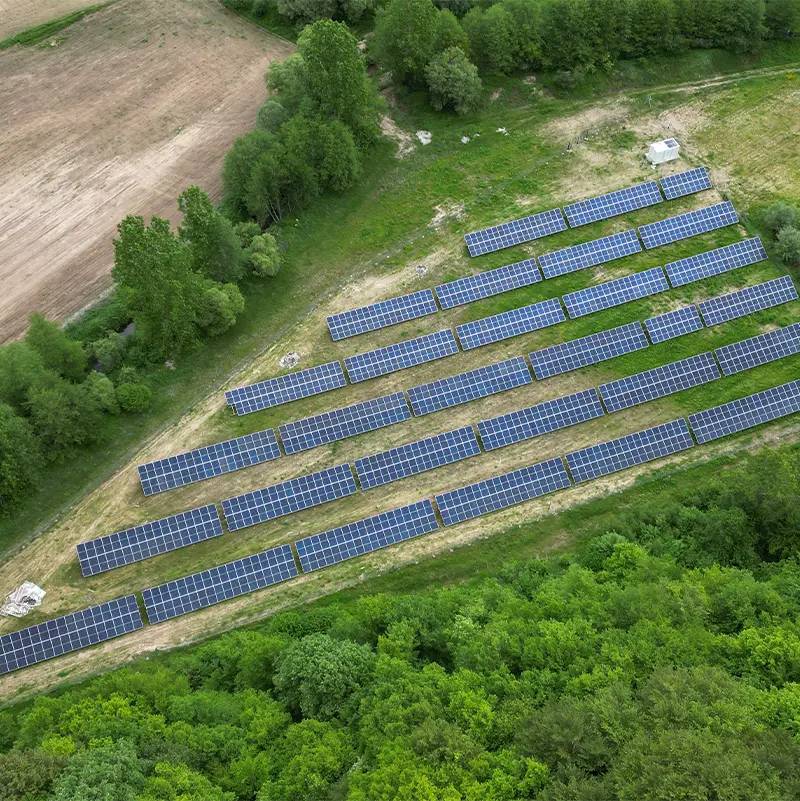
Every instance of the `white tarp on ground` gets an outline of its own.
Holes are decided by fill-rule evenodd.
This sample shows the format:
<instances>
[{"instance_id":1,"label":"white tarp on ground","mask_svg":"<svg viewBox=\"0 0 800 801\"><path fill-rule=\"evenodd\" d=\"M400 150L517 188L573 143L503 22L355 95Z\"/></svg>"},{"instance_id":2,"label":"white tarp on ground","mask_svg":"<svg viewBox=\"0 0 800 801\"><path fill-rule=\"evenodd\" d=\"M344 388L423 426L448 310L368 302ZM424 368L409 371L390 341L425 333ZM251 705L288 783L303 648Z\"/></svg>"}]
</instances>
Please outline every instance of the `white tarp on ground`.
<instances>
[{"instance_id":1,"label":"white tarp on ground","mask_svg":"<svg viewBox=\"0 0 800 801\"><path fill-rule=\"evenodd\" d=\"M6 616L23 617L33 609L41 604L46 592L40 587L30 582L24 582L21 586L6 596L4 604L0 608L0 616Z\"/></svg>"}]
</instances>

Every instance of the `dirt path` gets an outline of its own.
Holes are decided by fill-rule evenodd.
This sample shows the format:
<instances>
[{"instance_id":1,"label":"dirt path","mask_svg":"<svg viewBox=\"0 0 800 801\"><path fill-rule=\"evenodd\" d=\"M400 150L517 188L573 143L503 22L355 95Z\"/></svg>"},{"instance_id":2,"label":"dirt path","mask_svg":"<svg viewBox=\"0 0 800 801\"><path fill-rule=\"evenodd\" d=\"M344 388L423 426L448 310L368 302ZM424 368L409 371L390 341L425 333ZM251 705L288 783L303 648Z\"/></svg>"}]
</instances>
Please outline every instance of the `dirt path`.
<instances>
[{"instance_id":1,"label":"dirt path","mask_svg":"<svg viewBox=\"0 0 800 801\"><path fill-rule=\"evenodd\" d=\"M233 139L252 127L257 109L267 96L263 76L271 60L288 57L293 47L227 12L216 0L121 0L72 27L66 39L54 48L16 48L0 53L0 211L0 286L0 342L19 336L32 309L61 319L99 295L109 285L113 256L112 241L118 221L129 213L177 218L176 197L187 185L198 184L218 199L222 160Z\"/></svg>"}]
</instances>

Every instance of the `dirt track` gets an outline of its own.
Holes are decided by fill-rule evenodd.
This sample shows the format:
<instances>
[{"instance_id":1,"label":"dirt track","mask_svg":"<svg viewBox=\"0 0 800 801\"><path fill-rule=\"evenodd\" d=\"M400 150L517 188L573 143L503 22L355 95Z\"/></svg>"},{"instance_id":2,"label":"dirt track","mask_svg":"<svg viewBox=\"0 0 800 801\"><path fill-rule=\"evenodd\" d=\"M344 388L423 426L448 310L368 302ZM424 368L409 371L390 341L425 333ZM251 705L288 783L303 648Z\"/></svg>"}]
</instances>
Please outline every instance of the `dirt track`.
<instances>
[{"instance_id":1,"label":"dirt track","mask_svg":"<svg viewBox=\"0 0 800 801\"><path fill-rule=\"evenodd\" d=\"M109 285L113 256L112 241L118 221L128 213L177 217L176 196L188 185L197 184L218 198L222 158L233 140L252 126L258 108L267 96L263 76L271 60L288 57L293 46L258 29L224 10L217 0L122 0L75 25L58 47L16 48L0 53L0 211L0 286L0 343L20 334L32 309L61 319L93 299ZM46 19L66 12L60 7Z\"/></svg>"}]
</instances>

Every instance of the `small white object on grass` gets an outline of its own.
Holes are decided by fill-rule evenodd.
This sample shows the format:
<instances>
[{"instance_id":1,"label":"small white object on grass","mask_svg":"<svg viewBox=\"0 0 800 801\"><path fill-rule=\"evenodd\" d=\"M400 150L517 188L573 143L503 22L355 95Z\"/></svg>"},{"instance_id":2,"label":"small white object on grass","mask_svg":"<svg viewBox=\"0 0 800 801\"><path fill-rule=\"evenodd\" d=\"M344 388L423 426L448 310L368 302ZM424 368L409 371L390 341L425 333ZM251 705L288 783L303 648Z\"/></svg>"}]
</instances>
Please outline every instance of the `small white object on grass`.
<instances>
[{"instance_id":1,"label":"small white object on grass","mask_svg":"<svg viewBox=\"0 0 800 801\"><path fill-rule=\"evenodd\" d=\"M416 136L423 145L427 145L431 143L432 139L432 133L428 131L423 130L419 130L416 132Z\"/></svg>"}]
</instances>

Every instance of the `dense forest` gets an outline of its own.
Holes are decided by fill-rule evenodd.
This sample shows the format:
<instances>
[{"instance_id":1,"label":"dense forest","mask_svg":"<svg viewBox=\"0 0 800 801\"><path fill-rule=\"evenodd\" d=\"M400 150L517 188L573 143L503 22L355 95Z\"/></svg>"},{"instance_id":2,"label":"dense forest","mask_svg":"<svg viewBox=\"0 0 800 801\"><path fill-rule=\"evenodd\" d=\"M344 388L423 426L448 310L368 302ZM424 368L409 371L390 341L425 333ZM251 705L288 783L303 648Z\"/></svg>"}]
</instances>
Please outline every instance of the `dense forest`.
<instances>
[{"instance_id":1,"label":"dense forest","mask_svg":"<svg viewBox=\"0 0 800 801\"><path fill-rule=\"evenodd\" d=\"M326 600L305 610L279 614L262 625L113 672L58 694L0 713L0 800L5 801L344 801L561 801L666 799L787 801L800 797L800 509L800 450L795 447L745 456L666 504L622 511L611 528L579 544L572 555L506 565L499 573L451 587L432 587L409 594L357 596Z\"/></svg>"}]
</instances>

